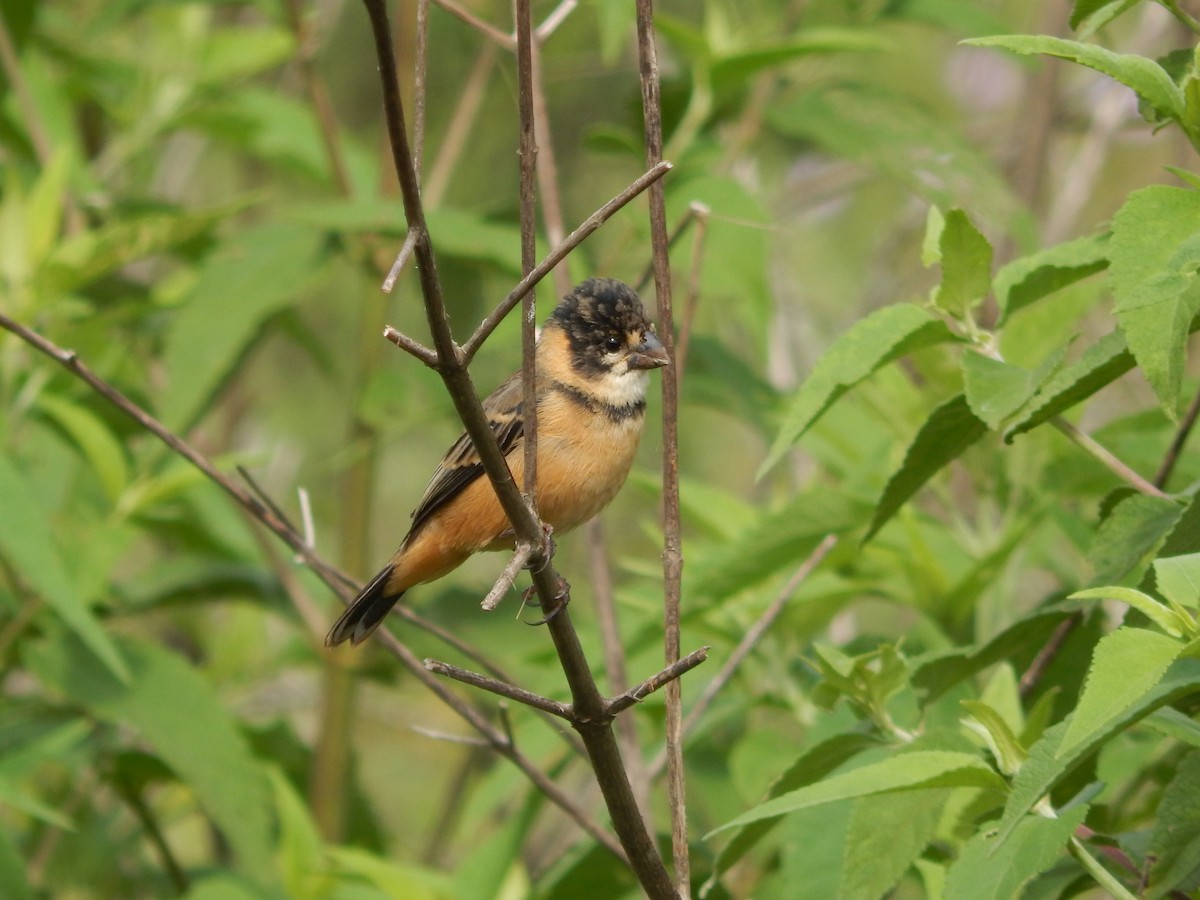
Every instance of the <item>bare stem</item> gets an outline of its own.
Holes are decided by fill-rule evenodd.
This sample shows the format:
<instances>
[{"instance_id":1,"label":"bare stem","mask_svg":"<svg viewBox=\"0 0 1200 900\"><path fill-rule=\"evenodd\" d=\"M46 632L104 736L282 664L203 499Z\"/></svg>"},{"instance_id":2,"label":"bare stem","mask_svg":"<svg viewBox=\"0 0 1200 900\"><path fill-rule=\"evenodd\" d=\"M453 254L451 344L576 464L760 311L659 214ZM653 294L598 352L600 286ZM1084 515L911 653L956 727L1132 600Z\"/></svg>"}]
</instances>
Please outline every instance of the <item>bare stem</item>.
<instances>
[{"instance_id":1,"label":"bare stem","mask_svg":"<svg viewBox=\"0 0 1200 900\"><path fill-rule=\"evenodd\" d=\"M663 487L664 548L663 553L664 593L664 655L668 667L679 660L681 582L683 566L678 469L678 382L674 365L662 369ZM671 817L675 890L681 898L690 897L690 865L688 849L682 731L682 695L679 681L671 681L666 687L666 740L668 759L668 794ZM663 129L657 54L654 29L652 0L636 0L636 16L647 165L653 167L663 160ZM675 360L675 340L664 192L661 181L653 183L648 194L654 274L661 338L670 359Z\"/></svg>"},{"instance_id":2,"label":"bare stem","mask_svg":"<svg viewBox=\"0 0 1200 900\"><path fill-rule=\"evenodd\" d=\"M1200 390L1191 401L1190 405L1178 427L1171 444L1154 478L1153 484L1160 489L1165 489L1167 484L1200 413Z\"/></svg>"},{"instance_id":3,"label":"bare stem","mask_svg":"<svg viewBox=\"0 0 1200 900\"><path fill-rule=\"evenodd\" d=\"M1123 481L1141 493L1162 498L1169 499L1167 494L1154 484L1148 481L1087 434L1062 417L1055 417L1050 421L1058 430L1100 462Z\"/></svg>"},{"instance_id":4,"label":"bare stem","mask_svg":"<svg viewBox=\"0 0 1200 900\"><path fill-rule=\"evenodd\" d=\"M425 659L424 664L426 669L434 674L441 675L513 700L520 703L570 721L572 714L571 708L566 704L541 696L512 684L501 681L437 660Z\"/></svg>"},{"instance_id":5,"label":"bare stem","mask_svg":"<svg viewBox=\"0 0 1200 900\"><path fill-rule=\"evenodd\" d=\"M618 696L608 703L608 712L614 715L643 700L652 693L671 683L706 660L710 647L704 646L673 663L635 687Z\"/></svg>"}]
</instances>

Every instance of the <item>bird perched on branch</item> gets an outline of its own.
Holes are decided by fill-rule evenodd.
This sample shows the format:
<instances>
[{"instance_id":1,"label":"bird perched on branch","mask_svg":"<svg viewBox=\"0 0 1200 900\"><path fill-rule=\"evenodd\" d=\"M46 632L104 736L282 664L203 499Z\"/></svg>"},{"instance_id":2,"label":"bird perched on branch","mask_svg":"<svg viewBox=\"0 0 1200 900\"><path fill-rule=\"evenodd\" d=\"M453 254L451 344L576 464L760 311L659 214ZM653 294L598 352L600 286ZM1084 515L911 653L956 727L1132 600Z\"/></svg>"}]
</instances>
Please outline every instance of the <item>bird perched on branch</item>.
<instances>
[{"instance_id":1,"label":"bird perched on branch","mask_svg":"<svg viewBox=\"0 0 1200 900\"><path fill-rule=\"evenodd\" d=\"M621 281L597 278L583 282L561 301L544 325L536 346L537 448L536 491L539 516L559 534L591 519L613 499L629 472L643 430L648 371L668 364L668 357L635 291ZM391 559L350 604L326 636L326 645L334 646L348 640L357 645L370 635L409 588L445 576L477 551L513 549L514 534L468 435L463 434L443 457L412 516L412 526ZM481 404L517 484L523 487L524 453L521 375L517 372L502 384Z\"/></svg>"}]
</instances>

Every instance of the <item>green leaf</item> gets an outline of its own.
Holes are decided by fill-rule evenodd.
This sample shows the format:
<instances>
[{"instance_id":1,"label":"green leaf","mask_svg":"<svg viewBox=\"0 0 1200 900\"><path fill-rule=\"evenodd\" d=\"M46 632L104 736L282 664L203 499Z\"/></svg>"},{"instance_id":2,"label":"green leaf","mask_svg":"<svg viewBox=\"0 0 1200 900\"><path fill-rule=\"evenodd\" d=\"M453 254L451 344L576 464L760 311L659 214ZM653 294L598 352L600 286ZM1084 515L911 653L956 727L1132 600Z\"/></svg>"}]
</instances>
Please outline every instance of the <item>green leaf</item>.
<instances>
[{"instance_id":1,"label":"green leaf","mask_svg":"<svg viewBox=\"0 0 1200 900\"><path fill-rule=\"evenodd\" d=\"M964 723L985 740L1002 774L1012 776L1019 770L1026 757L1026 751L1003 717L989 704L979 701L964 700L960 703L970 716Z\"/></svg>"},{"instance_id":2,"label":"green leaf","mask_svg":"<svg viewBox=\"0 0 1200 900\"><path fill-rule=\"evenodd\" d=\"M838 900L876 900L888 894L937 833L940 819L953 790L941 789L910 790L859 798L854 803L844 844Z\"/></svg>"},{"instance_id":3,"label":"green leaf","mask_svg":"<svg viewBox=\"0 0 1200 900\"><path fill-rule=\"evenodd\" d=\"M1200 262L1200 191L1162 186L1152 186L1132 193L1112 221L1111 270L1117 317L1129 347L1168 416L1174 419L1184 370L1187 338L1200 307L1200 282L1195 275Z\"/></svg>"},{"instance_id":4,"label":"green leaf","mask_svg":"<svg viewBox=\"0 0 1200 900\"><path fill-rule=\"evenodd\" d=\"M383 857L354 847L336 847L329 850L329 857L338 870L372 885L392 900L449 900L456 897L467 896L454 892L450 879L437 872ZM474 869L469 865L461 868ZM497 892L496 897L504 896Z\"/></svg>"},{"instance_id":5,"label":"green leaf","mask_svg":"<svg viewBox=\"0 0 1200 900\"><path fill-rule=\"evenodd\" d=\"M1030 430L1088 398L1134 367L1136 361L1129 352L1123 335L1115 330L1087 348L1078 361L1064 367L1036 392L1023 415L1010 424L1004 434L1005 441L1010 442L1017 435Z\"/></svg>"},{"instance_id":6,"label":"green leaf","mask_svg":"<svg viewBox=\"0 0 1200 900\"><path fill-rule=\"evenodd\" d=\"M1200 552L1158 559L1153 563L1157 588L1163 596L1178 606L1193 609L1200 608Z\"/></svg>"},{"instance_id":7,"label":"green leaf","mask_svg":"<svg viewBox=\"0 0 1200 900\"><path fill-rule=\"evenodd\" d=\"M923 239L921 261L926 268L941 262L941 250L940 245L942 233L945 227L945 217L937 206L931 205L927 211L926 227Z\"/></svg>"},{"instance_id":8,"label":"green leaf","mask_svg":"<svg viewBox=\"0 0 1200 900\"><path fill-rule=\"evenodd\" d=\"M63 830L70 831L74 827L70 819L58 810L27 794L5 776L0 773L0 805L22 812L34 818Z\"/></svg>"},{"instance_id":9,"label":"green leaf","mask_svg":"<svg viewBox=\"0 0 1200 900\"><path fill-rule=\"evenodd\" d=\"M986 434L987 425L972 413L964 395L959 395L936 409L921 428L908 450L900 469L892 475L877 506L870 526L863 541L870 539L930 478Z\"/></svg>"},{"instance_id":10,"label":"green leaf","mask_svg":"<svg viewBox=\"0 0 1200 900\"><path fill-rule=\"evenodd\" d=\"M927 705L964 680L1004 659L1010 658L1026 648L1040 646L1071 612L1065 605L1060 605L1038 609L1013 623L982 645L961 647L923 659L914 660L911 684L923 694L922 704Z\"/></svg>"},{"instance_id":11,"label":"green leaf","mask_svg":"<svg viewBox=\"0 0 1200 900\"><path fill-rule=\"evenodd\" d=\"M1065 721L1050 728L1030 749L1027 761L1013 780L1011 793L998 828L1000 842L1006 840L1033 805L1079 764L1112 736L1164 706L1200 690L1200 660L1184 657L1173 663L1158 683L1096 729L1090 729L1084 740L1075 742L1069 752L1060 752L1062 742L1078 711Z\"/></svg>"},{"instance_id":12,"label":"green leaf","mask_svg":"<svg viewBox=\"0 0 1200 900\"><path fill-rule=\"evenodd\" d=\"M26 251L30 268L36 269L47 256L57 240L64 210L68 176L70 175L72 154L65 145L55 149L50 159L42 169L35 184L29 194L26 207Z\"/></svg>"},{"instance_id":13,"label":"green leaf","mask_svg":"<svg viewBox=\"0 0 1200 900\"><path fill-rule=\"evenodd\" d=\"M0 550L21 577L104 664L108 671L125 683L130 677L130 670L107 632L96 618L74 584L49 526L45 512L23 473L17 469L10 458L0 455L0 497L4 497L4 510L0 518Z\"/></svg>"},{"instance_id":14,"label":"green leaf","mask_svg":"<svg viewBox=\"0 0 1200 900\"><path fill-rule=\"evenodd\" d=\"M1060 758L1067 757L1079 747L1087 745L1148 694L1158 683L1185 646L1181 642L1156 632L1138 628L1122 627L1107 635L1096 645L1084 688L1057 753Z\"/></svg>"},{"instance_id":15,"label":"green leaf","mask_svg":"<svg viewBox=\"0 0 1200 900\"><path fill-rule=\"evenodd\" d=\"M37 405L67 432L94 469L109 499L115 501L125 489L129 479L128 465L124 448L101 419L85 408L48 392L43 392L38 396Z\"/></svg>"},{"instance_id":16,"label":"green leaf","mask_svg":"<svg viewBox=\"0 0 1200 900\"><path fill-rule=\"evenodd\" d=\"M772 786L767 799L774 799L816 782L862 752L880 746L879 740L863 734L847 733L836 735L808 749L796 759ZM735 864L776 825L776 818L751 823L742 829L719 853L710 883Z\"/></svg>"},{"instance_id":17,"label":"green leaf","mask_svg":"<svg viewBox=\"0 0 1200 900\"><path fill-rule=\"evenodd\" d=\"M1169 635L1178 639L1185 633L1186 624L1181 622L1177 614L1154 598L1136 589L1118 586L1106 586L1079 591L1070 595L1069 599L1078 600L1113 600L1126 604L1142 613Z\"/></svg>"},{"instance_id":18,"label":"green leaf","mask_svg":"<svg viewBox=\"0 0 1200 900\"><path fill-rule=\"evenodd\" d=\"M208 35L200 62L203 68L202 77L205 82L228 89L226 82L246 77L287 62L295 51L295 40L289 29L260 26L254 28L244 23L239 26L215 30Z\"/></svg>"},{"instance_id":19,"label":"green leaf","mask_svg":"<svg viewBox=\"0 0 1200 900\"><path fill-rule=\"evenodd\" d=\"M1108 233L1081 238L1053 246L1014 260L1002 267L994 279L993 289L1000 312L999 319L1001 324L1014 313L1061 289L1108 267Z\"/></svg>"},{"instance_id":20,"label":"green leaf","mask_svg":"<svg viewBox=\"0 0 1200 900\"><path fill-rule=\"evenodd\" d=\"M923 751L898 754L883 761L839 774L767 801L713 831L709 835L754 822L778 817L787 813L835 801L921 788L954 787L972 787L1004 793L1006 786L1004 780L989 766L976 756L965 753L945 751Z\"/></svg>"},{"instance_id":21,"label":"green leaf","mask_svg":"<svg viewBox=\"0 0 1200 900\"><path fill-rule=\"evenodd\" d=\"M177 428L190 424L200 412L203 404L226 378L268 317L286 307L313 277L320 259L320 234L298 225L268 224L243 233L228 243L227 248L205 265L186 305L178 312L167 336L164 361L170 382L161 404L166 423Z\"/></svg>"},{"instance_id":22,"label":"green leaf","mask_svg":"<svg viewBox=\"0 0 1200 900\"><path fill-rule=\"evenodd\" d=\"M942 279L933 296L935 306L958 319L964 317L970 309L986 297L991 286L992 247L961 209L952 209L947 213L939 239L939 248Z\"/></svg>"},{"instance_id":23,"label":"green leaf","mask_svg":"<svg viewBox=\"0 0 1200 900\"><path fill-rule=\"evenodd\" d=\"M944 323L924 309L913 304L896 304L875 311L857 322L824 353L792 399L779 433L758 474L760 478L780 460L786 452L842 394L883 366L923 347L958 340Z\"/></svg>"},{"instance_id":24,"label":"green leaf","mask_svg":"<svg viewBox=\"0 0 1200 900\"><path fill-rule=\"evenodd\" d=\"M1020 409L1033 392L1033 380L1029 371L977 352L969 351L963 354L961 361L964 379L965 397L972 413L994 430L999 428L1002 421Z\"/></svg>"},{"instance_id":25,"label":"green leaf","mask_svg":"<svg viewBox=\"0 0 1200 900\"><path fill-rule=\"evenodd\" d=\"M1192 751L1181 759L1159 802L1147 857L1151 860L1148 897L1155 898L1182 887L1185 880L1200 867L1200 752Z\"/></svg>"},{"instance_id":26,"label":"green leaf","mask_svg":"<svg viewBox=\"0 0 1200 900\"><path fill-rule=\"evenodd\" d=\"M1020 820L1007 840L999 840L992 829L985 827L975 834L962 849L947 873L944 896L958 900L1009 900L1020 897L1024 888L1037 876L1050 868L1063 854L1064 849L1087 813L1087 806L1079 805L1063 812L1056 819L1031 814Z\"/></svg>"},{"instance_id":27,"label":"green leaf","mask_svg":"<svg viewBox=\"0 0 1200 900\"><path fill-rule=\"evenodd\" d=\"M1118 54L1101 47L1044 35L1002 35L970 39L963 42L968 45L1000 48L1024 55L1041 54L1070 60L1101 72L1130 87L1162 117L1177 120L1182 116L1184 103L1182 92L1164 69L1151 59L1131 54Z\"/></svg>"},{"instance_id":28,"label":"green leaf","mask_svg":"<svg viewBox=\"0 0 1200 900\"><path fill-rule=\"evenodd\" d=\"M118 681L75 642L67 639L26 643L26 663L41 680L99 718L133 730L194 793L228 843L237 867L263 885L273 882L271 800L267 779L233 720L202 676L183 659L152 644L124 640L121 648L132 675L126 684Z\"/></svg>"},{"instance_id":29,"label":"green leaf","mask_svg":"<svg viewBox=\"0 0 1200 900\"><path fill-rule=\"evenodd\" d=\"M1126 579L1132 573L1134 578L1140 577L1140 570L1154 554L1185 511L1177 502L1163 498L1133 493L1118 502L1100 524L1092 543L1088 556L1093 568L1093 584L1104 584Z\"/></svg>"},{"instance_id":30,"label":"green leaf","mask_svg":"<svg viewBox=\"0 0 1200 900\"><path fill-rule=\"evenodd\" d=\"M891 45L886 38L859 28L810 28L796 31L785 40L772 42L722 55L713 61L711 70L713 85L718 88L734 85L767 68L779 66L793 60L821 54L887 50Z\"/></svg>"}]
</instances>

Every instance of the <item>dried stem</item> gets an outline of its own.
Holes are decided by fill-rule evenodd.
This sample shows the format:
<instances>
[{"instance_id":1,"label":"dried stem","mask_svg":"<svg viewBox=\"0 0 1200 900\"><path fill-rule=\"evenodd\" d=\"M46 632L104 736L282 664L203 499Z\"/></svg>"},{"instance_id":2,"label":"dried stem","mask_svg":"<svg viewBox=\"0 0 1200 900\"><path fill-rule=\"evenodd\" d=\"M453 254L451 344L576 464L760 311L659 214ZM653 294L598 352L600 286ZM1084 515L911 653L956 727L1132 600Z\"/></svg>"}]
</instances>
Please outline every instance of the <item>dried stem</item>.
<instances>
[{"instance_id":1,"label":"dried stem","mask_svg":"<svg viewBox=\"0 0 1200 900\"><path fill-rule=\"evenodd\" d=\"M614 715L643 700L652 693L670 684L692 669L706 661L709 647L703 646L673 663L635 687L615 698L606 705L609 714Z\"/></svg>"},{"instance_id":2,"label":"dried stem","mask_svg":"<svg viewBox=\"0 0 1200 900\"><path fill-rule=\"evenodd\" d=\"M664 548L663 553L664 593L664 655L668 666L679 660L681 582L683 565L678 470L678 383L674 365L662 369L663 489ZM668 794L671 817L675 888L680 897L690 897L690 866L688 848L682 730L682 699L680 682L672 680L666 688L666 741L668 761ZM653 0L636 0L638 47L647 165L656 166L663 160L663 130L658 65L653 20ZM664 192L661 182L654 182L648 193L654 276L661 338L669 356L674 361L674 327Z\"/></svg>"},{"instance_id":3,"label":"dried stem","mask_svg":"<svg viewBox=\"0 0 1200 900\"><path fill-rule=\"evenodd\" d=\"M515 552L490 591L481 602L481 608L486 611L493 611L499 604L508 590L513 587L517 574L528 562L535 548L529 544L522 544L517 547Z\"/></svg>"},{"instance_id":4,"label":"dried stem","mask_svg":"<svg viewBox=\"0 0 1200 900\"><path fill-rule=\"evenodd\" d=\"M494 679L441 661L425 658L424 663L426 669L434 674L441 675L513 700L520 703L567 720L572 720L572 711L569 705L541 696L512 684Z\"/></svg>"},{"instance_id":5,"label":"dried stem","mask_svg":"<svg viewBox=\"0 0 1200 900\"><path fill-rule=\"evenodd\" d=\"M517 55L520 182L520 245L522 275L527 277L536 264L536 186L538 153L533 94L533 51L530 0L515 0ZM523 485L526 503L537 518L537 449L538 427L536 381L536 293L532 285L521 300L522 379L523 435Z\"/></svg>"},{"instance_id":6,"label":"dried stem","mask_svg":"<svg viewBox=\"0 0 1200 900\"><path fill-rule=\"evenodd\" d=\"M1153 483L1157 488L1165 490L1167 484L1200 413L1200 390L1192 400L1178 428L1159 468L1154 477Z\"/></svg>"}]
</instances>

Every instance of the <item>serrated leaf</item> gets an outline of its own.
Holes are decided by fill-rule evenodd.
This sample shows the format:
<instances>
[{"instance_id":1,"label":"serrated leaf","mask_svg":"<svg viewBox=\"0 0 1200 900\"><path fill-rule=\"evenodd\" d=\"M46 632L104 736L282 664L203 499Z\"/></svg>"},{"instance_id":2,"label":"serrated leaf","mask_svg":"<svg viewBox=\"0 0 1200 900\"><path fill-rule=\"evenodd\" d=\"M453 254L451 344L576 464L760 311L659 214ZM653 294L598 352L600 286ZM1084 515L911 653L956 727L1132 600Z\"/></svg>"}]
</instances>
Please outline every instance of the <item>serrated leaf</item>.
<instances>
[{"instance_id":1,"label":"serrated leaf","mask_svg":"<svg viewBox=\"0 0 1200 900\"><path fill-rule=\"evenodd\" d=\"M118 681L75 641L65 637L61 640L30 642L24 646L26 663L39 679L100 719L132 729L194 793L230 846L238 868L267 885L273 881L271 804L268 783L236 724L202 676L183 659L153 644L123 640L121 650L133 675L126 684Z\"/></svg>"},{"instance_id":2,"label":"serrated leaf","mask_svg":"<svg viewBox=\"0 0 1200 900\"><path fill-rule=\"evenodd\" d=\"M286 307L313 276L320 258L321 234L298 225L272 224L248 230L226 244L226 250L205 265L186 305L178 312L167 336L164 361L170 382L162 401L163 419L176 428L191 424L205 402L227 376L268 317Z\"/></svg>"},{"instance_id":3,"label":"serrated leaf","mask_svg":"<svg viewBox=\"0 0 1200 900\"><path fill-rule=\"evenodd\" d=\"M1134 367L1136 361L1129 352L1123 335L1115 330L1087 348L1078 361L1064 367L1036 392L1023 415L1008 426L1004 434L1005 441L1010 442L1017 435L1030 430L1088 398Z\"/></svg>"},{"instance_id":4,"label":"serrated leaf","mask_svg":"<svg viewBox=\"0 0 1200 900\"><path fill-rule=\"evenodd\" d=\"M768 794L768 799L776 798L818 781L860 753L881 746L878 739L862 734L847 733L837 735L813 746L800 755L772 786ZM714 880L736 863L773 828L777 820L770 819L752 823L744 828L721 850L714 867Z\"/></svg>"},{"instance_id":5,"label":"serrated leaf","mask_svg":"<svg viewBox=\"0 0 1200 900\"><path fill-rule=\"evenodd\" d=\"M1000 312L999 319L1000 325L1012 314L1061 289L1108 267L1108 233L1103 233L1066 242L1014 260L1002 267L994 279L993 290Z\"/></svg>"},{"instance_id":6,"label":"serrated leaf","mask_svg":"<svg viewBox=\"0 0 1200 900\"><path fill-rule=\"evenodd\" d=\"M921 428L908 450L900 469L892 475L879 502L864 541L869 540L930 478L986 434L987 425L972 413L964 395L959 395L936 409Z\"/></svg>"},{"instance_id":7,"label":"serrated leaf","mask_svg":"<svg viewBox=\"0 0 1200 900\"><path fill-rule=\"evenodd\" d=\"M1129 54L1118 54L1098 46L1045 35L1000 35L965 40L964 44L987 47L997 47L1024 55L1041 54L1070 60L1101 72L1130 87L1162 117L1177 120L1182 116L1184 103L1182 93L1166 71L1154 61L1145 57Z\"/></svg>"},{"instance_id":8,"label":"serrated leaf","mask_svg":"<svg viewBox=\"0 0 1200 900\"><path fill-rule=\"evenodd\" d=\"M936 836L940 818L953 789L912 790L861 798L854 802L845 840L837 900L875 900L886 897L926 846Z\"/></svg>"},{"instance_id":9,"label":"serrated leaf","mask_svg":"<svg viewBox=\"0 0 1200 900\"><path fill-rule=\"evenodd\" d=\"M1147 897L1155 898L1181 886L1181 882L1200 867L1200 752L1192 751L1182 758L1164 791L1157 810L1147 859L1152 859Z\"/></svg>"},{"instance_id":10,"label":"serrated leaf","mask_svg":"<svg viewBox=\"0 0 1200 900\"><path fill-rule=\"evenodd\" d=\"M760 478L780 460L784 454L820 417L839 396L883 366L923 347L957 340L944 322L921 307L910 304L896 304L873 312L857 322L822 355L791 401L779 433L758 474Z\"/></svg>"},{"instance_id":11,"label":"serrated leaf","mask_svg":"<svg viewBox=\"0 0 1200 900\"><path fill-rule=\"evenodd\" d=\"M1152 186L1132 193L1113 219L1110 251L1112 283L1116 300L1116 314L1129 349L1141 367L1167 415L1174 420L1184 369L1187 339L1200 305L1200 283L1196 271L1200 256L1200 192L1163 186Z\"/></svg>"},{"instance_id":12,"label":"serrated leaf","mask_svg":"<svg viewBox=\"0 0 1200 900\"><path fill-rule=\"evenodd\" d=\"M72 630L95 657L101 660L110 673L123 682L130 679L129 669L109 634L94 615L72 581L38 498L33 494L25 477L8 458L0 454L0 497L4 497L3 512L0 516L0 550L25 582L43 599L68 628Z\"/></svg>"},{"instance_id":13,"label":"serrated leaf","mask_svg":"<svg viewBox=\"0 0 1200 900\"><path fill-rule=\"evenodd\" d=\"M991 287L992 247L961 209L952 209L947 213L939 239L940 264L942 269L942 279L934 294L934 303L940 309L957 318L963 318L970 309L986 297Z\"/></svg>"},{"instance_id":14,"label":"serrated leaf","mask_svg":"<svg viewBox=\"0 0 1200 900\"><path fill-rule=\"evenodd\" d=\"M989 766L975 755L946 751L925 751L898 754L886 760L834 776L768 801L712 831L709 835L751 823L777 817L794 811L837 801L918 788L959 787L972 787L1004 793L1006 786L1004 780Z\"/></svg>"},{"instance_id":15,"label":"serrated leaf","mask_svg":"<svg viewBox=\"0 0 1200 900\"><path fill-rule=\"evenodd\" d=\"M926 226L922 246L922 254L921 259L924 266L929 267L941 261L940 241L945 224L945 217L937 206L930 205L927 213Z\"/></svg>"},{"instance_id":16,"label":"serrated leaf","mask_svg":"<svg viewBox=\"0 0 1200 900\"><path fill-rule=\"evenodd\" d=\"M974 835L962 849L947 873L944 896L958 900L1009 900L1020 897L1024 888L1037 876L1046 871L1060 858L1074 832L1083 821L1088 808L1082 804L1062 812L1057 818L1029 815L1020 820L1007 840L1001 842L992 830L985 827Z\"/></svg>"},{"instance_id":17,"label":"serrated leaf","mask_svg":"<svg viewBox=\"0 0 1200 900\"><path fill-rule=\"evenodd\" d=\"M1117 733L1166 705L1200 690L1200 660L1183 657L1173 663L1159 682L1098 729L1094 730L1067 752L1060 752L1063 739L1076 713L1063 722L1052 727L1030 748L1027 761L1013 780L1011 793L998 828L1000 841L1006 840L1018 823L1039 799L1103 743Z\"/></svg>"},{"instance_id":18,"label":"serrated leaf","mask_svg":"<svg viewBox=\"0 0 1200 900\"><path fill-rule=\"evenodd\" d=\"M1122 580L1132 573L1137 577L1140 569L1162 543L1183 514L1183 506L1169 499L1134 493L1118 502L1100 524L1088 554L1093 570L1092 584L1105 584Z\"/></svg>"},{"instance_id":19,"label":"serrated leaf","mask_svg":"<svg viewBox=\"0 0 1200 900\"><path fill-rule=\"evenodd\" d=\"M1002 421L1017 411L1027 401L1033 390L1031 372L981 353L969 351L962 355L961 363L963 372L965 396L972 413L987 424L992 430L998 429Z\"/></svg>"},{"instance_id":20,"label":"serrated leaf","mask_svg":"<svg viewBox=\"0 0 1200 900\"><path fill-rule=\"evenodd\" d=\"M1200 608L1200 552L1157 559L1153 564L1157 587L1164 597L1181 607L1192 609Z\"/></svg>"},{"instance_id":21,"label":"serrated leaf","mask_svg":"<svg viewBox=\"0 0 1200 900\"><path fill-rule=\"evenodd\" d=\"M123 445L116 439L103 421L88 410L53 394L44 391L38 397L37 405L66 431L95 471L109 499L115 501L121 494L128 483L129 476L128 465Z\"/></svg>"},{"instance_id":22,"label":"serrated leaf","mask_svg":"<svg viewBox=\"0 0 1200 900\"><path fill-rule=\"evenodd\" d=\"M1178 615L1151 596L1132 588L1117 586L1108 586L1088 589L1070 594L1069 599L1078 600L1113 600L1126 604L1142 613L1170 636L1178 638L1184 634L1186 625L1180 621Z\"/></svg>"},{"instance_id":23,"label":"serrated leaf","mask_svg":"<svg viewBox=\"0 0 1200 900\"><path fill-rule=\"evenodd\" d=\"M1056 754L1060 758L1068 757L1078 748L1091 742L1156 686L1184 648L1184 643L1156 632L1140 628L1122 627L1104 637L1096 646L1082 693Z\"/></svg>"}]
</instances>

